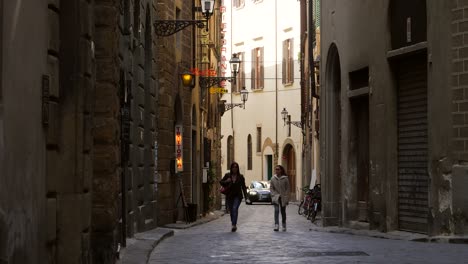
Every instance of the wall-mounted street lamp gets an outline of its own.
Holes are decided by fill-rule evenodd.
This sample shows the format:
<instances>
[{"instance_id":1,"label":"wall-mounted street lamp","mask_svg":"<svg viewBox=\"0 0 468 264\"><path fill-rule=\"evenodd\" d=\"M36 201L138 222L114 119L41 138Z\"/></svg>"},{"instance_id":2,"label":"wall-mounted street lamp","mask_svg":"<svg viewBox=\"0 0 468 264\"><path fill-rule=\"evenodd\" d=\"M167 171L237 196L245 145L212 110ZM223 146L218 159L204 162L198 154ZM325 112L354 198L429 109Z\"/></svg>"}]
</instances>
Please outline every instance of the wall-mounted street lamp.
<instances>
[{"instance_id":1,"label":"wall-mounted street lamp","mask_svg":"<svg viewBox=\"0 0 468 264\"><path fill-rule=\"evenodd\" d=\"M248 92L244 86L243 89L240 91L242 103L226 103L226 100L223 100L219 101L219 111L221 116L223 115L225 111L230 110L235 107L243 107L241 108L245 109L245 103L248 99Z\"/></svg>"},{"instance_id":2,"label":"wall-mounted street lamp","mask_svg":"<svg viewBox=\"0 0 468 264\"><path fill-rule=\"evenodd\" d=\"M194 74L189 71L184 71L180 76L182 80L183 86L186 87L194 88L195 86L195 78Z\"/></svg>"},{"instance_id":3,"label":"wall-mounted street lamp","mask_svg":"<svg viewBox=\"0 0 468 264\"><path fill-rule=\"evenodd\" d=\"M297 127L302 128L302 122L300 121L289 121L288 112L285 107L281 112L284 123L284 127L287 123L287 125L291 125L291 124Z\"/></svg>"},{"instance_id":4,"label":"wall-mounted street lamp","mask_svg":"<svg viewBox=\"0 0 468 264\"><path fill-rule=\"evenodd\" d=\"M245 109L245 103L248 99L248 92L244 86L243 89L240 91L242 103L226 103L224 104L225 108L224 110L226 111L231 109L235 107L243 107L241 108Z\"/></svg>"},{"instance_id":5,"label":"wall-mounted street lamp","mask_svg":"<svg viewBox=\"0 0 468 264\"><path fill-rule=\"evenodd\" d=\"M201 88L203 88L207 89L213 86L221 86L221 85L223 81L227 81L232 82L234 86L235 85L238 72L239 66L241 62L237 54L233 54L232 57L229 62L231 64L232 76L233 77L222 77L204 76L200 76L199 79L199 84Z\"/></svg>"},{"instance_id":6,"label":"wall-mounted street lamp","mask_svg":"<svg viewBox=\"0 0 468 264\"><path fill-rule=\"evenodd\" d=\"M159 36L168 36L172 35L177 32L182 30L191 25L195 25L200 28L206 27L208 32L208 19L212 16L215 4L215 0L201 0L201 7L195 8L194 12L195 11L203 12L202 13L206 20L154 20L154 26L155 34Z\"/></svg>"}]
</instances>

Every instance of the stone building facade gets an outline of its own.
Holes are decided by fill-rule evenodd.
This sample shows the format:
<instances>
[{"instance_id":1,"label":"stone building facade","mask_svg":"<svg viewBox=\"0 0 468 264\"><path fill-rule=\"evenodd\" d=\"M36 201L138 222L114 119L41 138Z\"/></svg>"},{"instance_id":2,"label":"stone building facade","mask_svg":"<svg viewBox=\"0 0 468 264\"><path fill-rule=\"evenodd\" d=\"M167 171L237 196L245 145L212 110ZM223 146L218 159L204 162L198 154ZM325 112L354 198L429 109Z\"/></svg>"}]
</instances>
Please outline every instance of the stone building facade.
<instances>
[{"instance_id":1,"label":"stone building facade","mask_svg":"<svg viewBox=\"0 0 468 264\"><path fill-rule=\"evenodd\" d=\"M0 6L0 181L0 263L115 263L119 243L124 247L126 239L137 233L182 219L181 203L177 204L181 185L189 203L199 204L198 212L206 212L202 200L208 197L201 184L202 168L209 157L218 158L220 152L204 145L216 147L220 136L216 131L219 124L218 104L219 98L182 85L178 74L195 66L195 45L197 36L191 27L169 37L156 36L153 25L154 19L194 19L194 7L198 2L188 5L183 1L127 0L94 0L2 1ZM180 175L182 186L174 170L176 124L183 127L183 153L185 170ZM219 23L213 23L211 31L219 31ZM193 122L195 114L200 122ZM207 144L200 137L212 143ZM202 195L194 196L195 191Z\"/></svg>"},{"instance_id":2,"label":"stone building facade","mask_svg":"<svg viewBox=\"0 0 468 264\"><path fill-rule=\"evenodd\" d=\"M336 225L385 231L399 230L434 235L466 234L468 209L464 193L467 189L465 132L466 126L466 84L465 80L466 18L463 11L466 7L465 1L415 1L384 0L371 2L365 1L349 2L321 1L321 60L320 165L323 199L323 225Z\"/></svg>"}]
</instances>

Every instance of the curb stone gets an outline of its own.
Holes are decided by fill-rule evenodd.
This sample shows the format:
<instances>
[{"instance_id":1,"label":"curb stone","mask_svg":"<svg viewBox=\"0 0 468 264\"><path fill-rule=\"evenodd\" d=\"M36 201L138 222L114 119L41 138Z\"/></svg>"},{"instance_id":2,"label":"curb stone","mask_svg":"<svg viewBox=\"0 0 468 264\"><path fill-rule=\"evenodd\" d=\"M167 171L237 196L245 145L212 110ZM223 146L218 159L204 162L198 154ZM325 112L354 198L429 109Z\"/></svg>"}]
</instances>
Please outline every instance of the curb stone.
<instances>
[{"instance_id":1,"label":"curb stone","mask_svg":"<svg viewBox=\"0 0 468 264\"><path fill-rule=\"evenodd\" d=\"M184 229L209 222L222 217L225 213L222 211L215 211L209 213L204 217L198 219L194 222L190 223L180 222L170 224L144 232L135 234L133 238L126 238L127 246L120 251L120 258L115 264L146 264L148 261L151 253L158 244L164 239L174 235L174 229Z\"/></svg>"},{"instance_id":2,"label":"curb stone","mask_svg":"<svg viewBox=\"0 0 468 264\"><path fill-rule=\"evenodd\" d=\"M381 232L374 230L355 229L343 227L331 226L325 227L321 226L321 221L319 220L309 228L309 231L337 233L353 235L366 236L385 239L403 240L416 242L437 243L467 244L468 244L468 236L434 236L432 237L427 235L415 233L401 231Z\"/></svg>"}]
</instances>

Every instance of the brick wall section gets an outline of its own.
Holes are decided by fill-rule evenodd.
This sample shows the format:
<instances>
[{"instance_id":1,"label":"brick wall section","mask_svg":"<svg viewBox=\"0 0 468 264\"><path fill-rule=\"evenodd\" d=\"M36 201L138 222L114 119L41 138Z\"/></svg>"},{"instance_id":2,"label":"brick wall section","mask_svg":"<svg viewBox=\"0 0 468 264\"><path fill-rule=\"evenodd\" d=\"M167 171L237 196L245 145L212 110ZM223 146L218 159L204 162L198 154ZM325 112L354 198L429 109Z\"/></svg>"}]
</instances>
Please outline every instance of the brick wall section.
<instances>
[{"instance_id":1,"label":"brick wall section","mask_svg":"<svg viewBox=\"0 0 468 264\"><path fill-rule=\"evenodd\" d=\"M453 109L453 143L454 157L455 161L464 162L468 162L468 1L464 0L452 0L452 53L453 57L452 74Z\"/></svg>"}]
</instances>

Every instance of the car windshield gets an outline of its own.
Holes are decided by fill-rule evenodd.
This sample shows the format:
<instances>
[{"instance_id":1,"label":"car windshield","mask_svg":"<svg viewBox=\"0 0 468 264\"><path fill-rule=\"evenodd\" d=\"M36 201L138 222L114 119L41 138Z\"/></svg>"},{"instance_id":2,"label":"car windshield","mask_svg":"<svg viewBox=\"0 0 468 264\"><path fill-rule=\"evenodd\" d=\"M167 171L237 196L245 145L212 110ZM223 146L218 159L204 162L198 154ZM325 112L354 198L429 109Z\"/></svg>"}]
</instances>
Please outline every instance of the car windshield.
<instances>
[{"instance_id":1,"label":"car windshield","mask_svg":"<svg viewBox=\"0 0 468 264\"><path fill-rule=\"evenodd\" d=\"M255 189L259 189L268 188L268 187L267 183L259 182L252 182L251 187L251 188Z\"/></svg>"}]
</instances>

